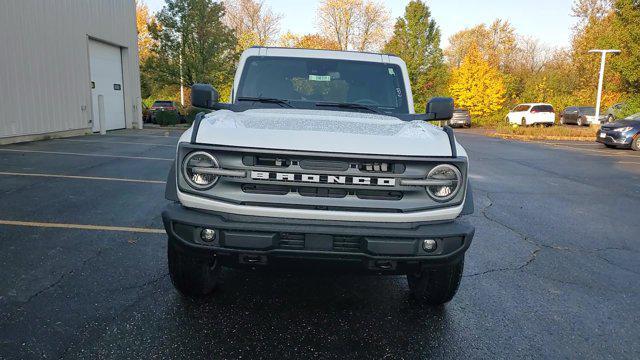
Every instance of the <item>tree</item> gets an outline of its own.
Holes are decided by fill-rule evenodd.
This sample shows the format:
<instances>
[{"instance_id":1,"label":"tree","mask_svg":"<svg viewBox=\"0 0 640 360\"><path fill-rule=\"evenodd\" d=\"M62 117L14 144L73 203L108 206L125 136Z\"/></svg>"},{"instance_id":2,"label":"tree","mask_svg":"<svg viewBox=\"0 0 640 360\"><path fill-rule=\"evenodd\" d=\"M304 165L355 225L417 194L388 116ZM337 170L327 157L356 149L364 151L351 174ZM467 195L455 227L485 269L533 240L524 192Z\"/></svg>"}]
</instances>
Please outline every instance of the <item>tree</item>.
<instances>
[{"instance_id":1,"label":"tree","mask_svg":"<svg viewBox=\"0 0 640 360\"><path fill-rule=\"evenodd\" d=\"M506 90L502 76L497 68L493 67L484 57L476 45L472 45L462 62L461 66L452 70L449 90L455 101L456 106L468 109L472 115L480 116L484 116L492 114L501 109L505 101L505 94Z\"/></svg>"},{"instance_id":2,"label":"tree","mask_svg":"<svg viewBox=\"0 0 640 360\"><path fill-rule=\"evenodd\" d=\"M384 48L384 52L396 54L406 62L410 80L414 95L414 103L422 105L426 103L427 99L431 96L439 94L446 88L447 80L447 74L440 45L440 31L427 5L420 0L410 1L406 7L404 17L397 19L392 36Z\"/></svg>"},{"instance_id":3,"label":"tree","mask_svg":"<svg viewBox=\"0 0 640 360\"><path fill-rule=\"evenodd\" d=\"M334 40L339 46L340 50L345 50L354 49L359 51L378 50L380 45L384 43L385 33L389 19L387 15L388 10L381 4L366 0L322 0L318 9L318 19L322 36Z\"/></svg>"},{"instance_id":4,"label":"tree","mask_svg":"<svg viewBox=\"0 0 640 360\"><path fill-rule=\"evenodd\" d=\"M241 50L248 48L253 45L264 46L272 45L276 40L280 27L281 14L274 14L270 8L264 5L264 1L248 0L225 0L224 3L226 9L226 13L224 19L227 26L234 30L238 40L238 45Z\"/></svg>"},{"instance_id":5,"label":"tree","mask_svg":"<svg viewBox=\"0 0 640 360\"><path fill-rule=\"evenodd\" d=\"M572 6L572 16L578 19L574 27L574 31L579 31L589 24L590 21L597 20L601 20L609 14L612 8L612 0L575 0Z\"/></svg>"},{"instance_id":6,"label":"tree","mask_svg":"<svg viewBox=\"0 0 640 360\"><path fill-rule=\"evenodd\" d=\"M209 0L167 0L166 4L157 16L157 22L150 27L151 36L156 43L152 49L152 54L145 65L145 69L154 76L155 81L163 85L179 85L181 81L181 73L184 84L188 86L197 82L204 82L213 84L223 94L228 94L233 77L234 67L237 57L236 47L237 43L233 31L221 22L224 15L224 8L222 4Z\"/></svg>"},{"instance_id":7,"label":"tree","mask_svg":"<svg viewBox=\"0 0 640 360\"><path fill-rule=\"evenodd\" d=\"M138 1L136 4L136 17L137 37L139 56L140 63L144 63L151 53L151 49L154 43L148 28L151 23L156 21L155 19L149 12L148 6L142 1Z\"/></svg>"},{"instance_id":8,"label":"tree","mask_svg":"<svg viewBox=\"0 0 640 360\"><path fill-rule=\"evenodd\" d=\"M613 23L617 40L618 49L622 51L620 55L612 59L612 68L620 74L623 84L623 90L640 98L640 2L636 0L616 0L614 4L615 17Z\"/></svg>"},{"instance_id":9,"label":"tree","mask_svg":"<svg viewBox=\"0 0 640 360\"><path fill-rule=\"evenodd\" d=\"M455 67L459 67L472 45L477 46L487 61L504 71L513 65L513 60L518 50L515 30L509 22L497 18L493 23L488 26L481 24L474 27L457 32L449 38L449 47L446 49L445 54L450 64Z\"/></svg>"},{"instance_id":10,"label":"tree","mask_svg":"<svg viewBox=\"0 0 640 360\"><path fill-rule=\"evenodd\" d=\"M339 44L331 39L325 37L319 34L308 34L301 36L288 32L281 36L280 41L280 46L294 48L318 49L327 50L340 50Z\"/></svg>"}]
</instances>

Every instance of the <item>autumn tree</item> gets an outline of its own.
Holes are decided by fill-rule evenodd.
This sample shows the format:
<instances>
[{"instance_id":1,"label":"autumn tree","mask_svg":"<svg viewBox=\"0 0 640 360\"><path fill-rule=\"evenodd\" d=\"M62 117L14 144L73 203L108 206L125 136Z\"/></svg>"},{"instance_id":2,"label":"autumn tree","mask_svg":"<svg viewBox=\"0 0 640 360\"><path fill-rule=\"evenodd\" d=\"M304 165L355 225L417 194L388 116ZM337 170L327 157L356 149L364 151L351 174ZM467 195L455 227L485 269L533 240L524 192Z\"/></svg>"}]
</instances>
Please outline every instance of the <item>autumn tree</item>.
<instances>
[{"instance_id":1,"label":"autumn tree","mask_svg":"<svg viewBox=\"0 0 640 360\"><path fill-rule=\"evenodd\" d=\"M155 17L150 14L148 7L143 1L136 1L136 17L137 39L140 63L144 63L150 55L154 41L150 33L148 28L151 23L155 21Z\"/></svg>"},{"instance_id":2,"label":"autumn tree","mask_svg":"<svg viewBox=\"0 0 640 360\"><path fill-rule=\"evenodd\" d=\"M430 96L442 95L446 88L446 82L447 72L444 64L442 51L440 47L440 31L428 7L423 1L412 1L406 6L404 16L397 19L392 37L385 45L384 52L396 54L406 62L414 97L414 103L421 106L425 104Z\"/></svg>"},{"instance_id":3,"label":"autumn tree","mask_svg":"<svg viewBox=\"0 0 640 360\"><path fill-rule=\"evenodd\" d=\"M382 4L367 0L322 0L318 9L318 23L323 37L331 39L336 42L341 50L375 51L379 49L384 42L385 36L385 31L389 22L388 11Z\"/></svg>"},{"instance_id":4,"label":"autumn tree","mask_svg":"<svg viewBox=\"0 0 640 360\"><path fill-rule=\"evenodd\" d=\"M497 19L489 25L481 24L471 28L462 30L456 33L449 38L449 46L444 52L450 64L455 67L459 67L472 45L477 46L487 61L504 71L512 65L514 57L517 51L517 38L514 27L507 21Z\"/></svg>"},{"instance_id":5,"label":"autumn tree","mask_svg":"<svg viewBox=\"0 0 640 360\"><path fill-rule=\"evenodd\" d=\"M144 68L151 73L156 81L164 85L179 85L182 79L185 85L189 86L194 83L201 82L211 83L219 89L222 94L228 94L233 77L234 68L237 57L236 46L237 42L232 30L227 27L222 21L224 14L224 8L222 4L211 0L166 0L166 4L157 15L157 22L150 27L151 36L156 43L152 48L152 53Z\"/></svg>"},{"instance_id":6,"label":"autumn tree","mask_svg":"<svg viewBox=\"0 0 640 360\"><path fill-rule=\"evenodd\" d=\"M294 48L316 49L327 50L340 50L339 44L333 40L325 37L319 34L308 34L301 36L294 34L290 32L287 32L281 36L280 41L280 46Z\"/></svg>"},{"instance_id":7,"label":"autumn tree","mask_svg":"<svg viewBox=\"0 0 640 360\"><path fill-rule=\"evenodd\" d=\"M264 1L250 0L224 0L226 11L224 19L227 26L234 30L235 34L238 39L238 46L241 51L254 45L261 46L266 46L274 44L280 30L280 21L283 15L274 13L269 7L264 5Z\"/></svg>"},{"instance_id":8,"label":"autumn tree","mask_svg":"<svg viewBox=\"0 0 640 360\"><path fill-rule=\"evenodd\" d=\"M449 90L450 94L453 96L456 106L468 109L472 115L479 116L484 116L492 114L501 109L505 101L505 94L506 90L502 76L498 69L490 64L484 57L476 45L472 45L459 67L452 69Z\"/></svg>"}]
</instances>

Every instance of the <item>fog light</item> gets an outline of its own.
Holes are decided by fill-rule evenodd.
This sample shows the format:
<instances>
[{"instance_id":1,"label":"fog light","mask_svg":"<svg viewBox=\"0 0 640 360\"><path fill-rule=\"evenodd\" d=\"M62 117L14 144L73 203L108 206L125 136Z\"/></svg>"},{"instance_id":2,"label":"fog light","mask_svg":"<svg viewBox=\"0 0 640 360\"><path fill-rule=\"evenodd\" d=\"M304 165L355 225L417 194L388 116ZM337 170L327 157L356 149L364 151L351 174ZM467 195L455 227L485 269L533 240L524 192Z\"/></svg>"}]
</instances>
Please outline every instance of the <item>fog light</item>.
<instances>
[{"instance_id":1,"label":"fog light","mask_svg":"<svg viewBox=\"0 0 640 360\"><path fill-rule=\"evenodd\" d=\"M214 240L216 236L216 231L213 229L203 229L201 232L201 239L206 242L210 242Z\"/></svg>"},{"instance_id":2,"label":"fog light","mask_svg":"<svg viewBox=\"0 0 640 360\"><path fill-rule=\"evenodd\" d=\"M437 243L436 240L430 239L424 239L422 243L422 248L427 252L431 252L435 251L437 247Z\"/></svg>"}]
</instances>

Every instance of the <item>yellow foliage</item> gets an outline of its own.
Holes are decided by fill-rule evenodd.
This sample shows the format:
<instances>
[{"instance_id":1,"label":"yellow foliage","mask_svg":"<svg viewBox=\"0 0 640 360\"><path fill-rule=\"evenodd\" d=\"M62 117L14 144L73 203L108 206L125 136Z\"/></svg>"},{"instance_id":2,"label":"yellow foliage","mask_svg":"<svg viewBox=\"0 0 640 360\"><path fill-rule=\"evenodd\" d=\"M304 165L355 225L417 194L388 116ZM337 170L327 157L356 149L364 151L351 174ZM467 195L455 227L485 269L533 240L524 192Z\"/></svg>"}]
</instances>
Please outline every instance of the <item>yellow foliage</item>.
<instances>
[{"instance_id":1,"label":"yellow foliage","mask_svg":"<svg viewBox=\"0 0 640 360\"><path fill-rule=\"evenodd\" d=\"M483 116L491 114L501 109L505 101L506 88L503 77L497 68L491 66L483 57L477 46L472 46L459 67L452 69L449 90L455 101L456 107L468 109L472 115L479 116Z\"/></svg>"},{"instance_id":2,"label":"yellow foliage","mask_svg":"<svg viewBox=\"0 0 640 360\"><path fill-rule=\"evenodd\" d=\"M139 57L140 63L144 63L150 55L152 46L153 46L154 42L152 38L148 29L148 24L155 18L149 12L148 6L142 1L138 1L136 4L136 22L138 37L138 41Z\"/></svg>"}]
</instances>

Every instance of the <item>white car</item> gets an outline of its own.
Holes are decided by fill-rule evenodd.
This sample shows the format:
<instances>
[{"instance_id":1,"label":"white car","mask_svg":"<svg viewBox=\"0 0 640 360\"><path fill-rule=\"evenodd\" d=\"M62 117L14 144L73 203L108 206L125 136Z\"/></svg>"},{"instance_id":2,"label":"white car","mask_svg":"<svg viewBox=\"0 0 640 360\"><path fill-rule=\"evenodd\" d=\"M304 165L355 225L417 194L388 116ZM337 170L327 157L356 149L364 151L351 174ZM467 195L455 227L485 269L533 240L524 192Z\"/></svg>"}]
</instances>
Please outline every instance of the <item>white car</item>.
<instances>
[{"instance_id":1,"label":"white car","mask_svg":"<svg viewBox=\"0 0 640 360\"><path fill-rule=\"evenodd\" d=\"M507 120L509 124L515 124L524 126L537 124L548 125L553 125L555 122L555 112L552 105L545 103L526 103L524 104L519 104L511 110L507 116Z\"/></svg>"},{"instance_id":2,"label":"white car","mask_svg":"<svg viewBox=\"0 0 640 360\"><path fill-rule=\"evenodd\" d=\"M177 148L175 166L168 179L166 197L172 201L162 213L168 237L168 267L172 282L183 295L196 296L210 294L217 284L221 266L257 268L289 262L308 268L327 266L379 274L406 275L409 289L416 298L432 305L440 305L452 299L461 280L465 254L474 236L474 226L457 218L473 212L472 191L468 181L468 157L450 127L436 127L426 121L449 121L453 114L453 98L435 98L430 100L423 114L415 113L406 65L399 57L381 54L280 48L250 48L241 55L230 103L220 103L218 93L211 85L194 84L191 89L192 105L217 111L196 116L192 127L183 134Z\"/></svg>"}]
</instances>

